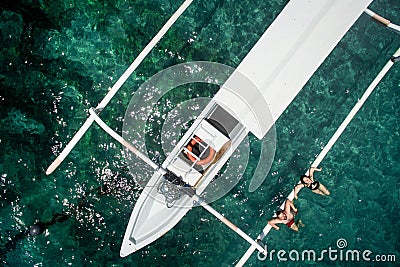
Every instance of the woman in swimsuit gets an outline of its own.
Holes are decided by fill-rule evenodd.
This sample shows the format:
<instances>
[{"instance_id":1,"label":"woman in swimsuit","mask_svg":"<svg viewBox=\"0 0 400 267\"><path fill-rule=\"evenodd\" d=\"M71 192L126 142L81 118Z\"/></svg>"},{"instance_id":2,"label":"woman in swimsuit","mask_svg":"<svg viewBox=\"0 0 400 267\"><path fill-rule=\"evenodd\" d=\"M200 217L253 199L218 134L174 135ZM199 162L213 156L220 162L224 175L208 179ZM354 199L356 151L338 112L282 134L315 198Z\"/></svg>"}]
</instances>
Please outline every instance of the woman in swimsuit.
<instances>
[{"instance_id":1,"label":"woman in swimsuit","mask_svg":"<svg viewBox=\"0 0 400 267\"><path fill-rule=\"evenodd\" d=\"M298 196L297 195L301 188L305 187L309 188L312 192L322 195L328 196L330 193L328 189L318 181L314 181L314 176L313 178L314 171L322 171L322 169L321 168L311 167L309 171L309 175L302 175L300 178L300 183L295 186L294 191L294 196L297 200Z\"/></svg>"},{"instance_id":2,"label":"woman in swimsuit","mask_svg":"<svg viewBox=\"0 0 400 267\"><path fill-rule=\"evenodd\" d=\"M276 212L276 218L274 218L268 221L268 225L269 223L274 229L278 230L280 229L278 225L276 224L281 223L285 224L291 229L297 232L299 229L298 225L299 226L305 226L303 225L300 219L296 224L295 221L295 215L298 211L291 200L287 199L285 203L285 205L284 210L280 210Z\"/></svg>"}]
</instances>

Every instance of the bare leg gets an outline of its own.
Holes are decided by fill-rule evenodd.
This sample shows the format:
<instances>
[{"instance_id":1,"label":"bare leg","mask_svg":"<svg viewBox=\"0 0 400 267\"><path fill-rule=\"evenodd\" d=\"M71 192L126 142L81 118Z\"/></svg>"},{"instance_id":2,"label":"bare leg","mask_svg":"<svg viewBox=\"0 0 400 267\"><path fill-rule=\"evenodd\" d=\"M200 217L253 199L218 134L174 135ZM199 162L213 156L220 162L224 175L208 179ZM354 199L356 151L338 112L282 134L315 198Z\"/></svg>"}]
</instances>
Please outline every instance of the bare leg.
<instances>
[{"instance_id":1,"label":"bare leg","mask_svg":"<svg viewBox=\"0 0 400 267\"><path fill-rule=\"evenodd\" d=\"M297 225L295 224L297 223L293 223L290 228L291 229L297 232L298 232L299 229Z\"/></svg>"},{"instance_id":2,"label":"bare leg","mask_svg":"<svg viewBox=\"0 0 400 267\"><path fill-rule=\"evenodd\" d=\"M312 192L317 194L325 196L325 194L319 189L315 189L317 190L312 190Z\"/></svg>"},{"instance_id":3,"label":"bare leg","mask_svg":"<svg viewBox=\"0 0 400 267\"><path fill-rule=\"evenodd\" d=\"M330 196L330 193L328 189L322 184L320 182L318 190L319 189L323 194L328 196L329 194Z\"/></svg>"},{"instance_id":4,"label":"bare leg","mask_svg":"<svg viewBox=\"0 0 400 267\"><path fill-rule=\"evenodd\" d=\"M313 192L320 195L329 196L330 194L329 190L322 184L320 182L319 185L318 189L314 190L311 191Z\"/></svg>"},{"instance_id":5,"label":"bare leg","mask_svg":"<svg viewBox=\"0 0 400 267\"><path fill-rule=\"evenodd\" d=\"M302 221L303 220L299 219L296 224L299 226L304 227L305 227L305 226Z\"/></svg>"}]
</instances>

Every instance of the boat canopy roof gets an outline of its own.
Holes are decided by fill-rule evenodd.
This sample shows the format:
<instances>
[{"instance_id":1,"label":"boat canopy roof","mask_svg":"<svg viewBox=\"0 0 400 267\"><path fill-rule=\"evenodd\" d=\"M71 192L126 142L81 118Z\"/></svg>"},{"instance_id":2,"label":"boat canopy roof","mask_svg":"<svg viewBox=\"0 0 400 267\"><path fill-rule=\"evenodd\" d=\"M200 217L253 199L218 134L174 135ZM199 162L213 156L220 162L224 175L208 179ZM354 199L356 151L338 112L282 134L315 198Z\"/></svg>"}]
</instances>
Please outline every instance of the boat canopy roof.
<instances>
[{"instance_id":1,"label":"boat canopy roof","mask_svg":"<svg viewBox=\"0 0 400 267\"><path fill-rule=\"evenodd\" d=\"M372 1L373 0L359 0L355 1L343 0L291 0L274 21L234 72L228 79L213 99L228 111L250 131L260 139L264 136L329 54Z\"/></svg>"}]
</instances>

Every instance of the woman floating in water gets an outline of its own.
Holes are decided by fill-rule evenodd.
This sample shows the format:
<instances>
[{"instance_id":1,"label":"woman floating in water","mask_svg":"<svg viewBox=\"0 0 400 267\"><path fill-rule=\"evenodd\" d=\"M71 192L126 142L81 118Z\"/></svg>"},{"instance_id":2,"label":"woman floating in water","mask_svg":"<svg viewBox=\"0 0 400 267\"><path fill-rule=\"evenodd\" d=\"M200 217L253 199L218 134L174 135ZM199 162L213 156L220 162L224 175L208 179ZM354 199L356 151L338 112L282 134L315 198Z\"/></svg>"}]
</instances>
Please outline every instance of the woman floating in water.
<instances>
[{"instance_id":1,"label":"woman floating in water","mask_svg":"<svg viewBox=\"0 0 400 267\"><path fill-rule=\"evenodd\" d=\"M309 188L312 192L322 195L328 196L330 193L328 189L323 185L319 182L314 180L313 173L314 175L314 171L322 171L322 169L321 168L311 167L309 171L309 175L302 175L300 178L300 183L295 186L294 191L294 196L297 200L298 196L297 195L301 188L305 187Z\"/></svg>"}]
</instances>

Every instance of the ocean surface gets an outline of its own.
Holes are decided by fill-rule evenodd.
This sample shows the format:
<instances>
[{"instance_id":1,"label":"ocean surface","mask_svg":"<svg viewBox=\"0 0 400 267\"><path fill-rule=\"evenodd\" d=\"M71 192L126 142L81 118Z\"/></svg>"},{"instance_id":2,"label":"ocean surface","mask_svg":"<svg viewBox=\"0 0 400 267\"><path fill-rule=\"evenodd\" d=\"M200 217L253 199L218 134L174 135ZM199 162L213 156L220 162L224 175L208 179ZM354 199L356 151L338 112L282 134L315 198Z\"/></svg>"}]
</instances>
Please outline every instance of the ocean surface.
<instances>
[{"instance_id":1,"label":"ocean surface","mask_svg":"<svg viewBox=\"0 0 400 267\"><path fill-rule=\"evenodd\" d=\"M233 266L248 248L249 244L200 207L193 208L174 228L157 241L125 258L119 258L119 250L130 213L141 190L127 166L121 146L93 125L54 174L47 176L44 172L85 120L89 108L97 105L120 76L183 1L117 0L63 1L2 0L0 4L1 69L0 78L0 265L9 266ZM264 240L270 252L276 250L268 259L260 260L255 252L248 262L248 266L400 266L399 200L400 196L400 65L394 65L320 165L323 170L314 176L331 191L331 196L325 198L303 189L295 203L305 227L297 234L282 226L280 231L272 231ZM250 194L248 187L258 160L258 141L251 135L251 157L242 178L229 194L210 204L252 237L256 237L322 149L370 83L400 44L400 35L377 24L364 14L358 20L276 123L276 152L271 169L262 185ZM125 111L131 98L142 83L163 69L188 61L212 61L236 68L288 1L210 0L194 2L140 65L100 115L116 132L121 132ZM212 97L218 88L192 85L189 94L174 89L160 104L175 107L180 103L199 96ZM376 0L369 6L372 10L396 23L400 23L400 2L396 0ZM369 251L370 262L345 260L346 250ZM28 234L29 227L40 222L48 229L35 237ZM312 250L323 257L319 260L301 259L302 252ZM159 130L164 122L160 119L150 124L148 133ZM153 143L146 146L155 150L159 144Z\"/></svg>"}]
</instances>

